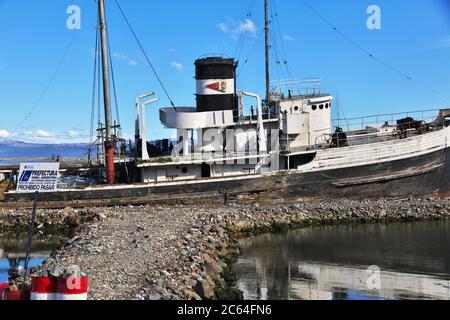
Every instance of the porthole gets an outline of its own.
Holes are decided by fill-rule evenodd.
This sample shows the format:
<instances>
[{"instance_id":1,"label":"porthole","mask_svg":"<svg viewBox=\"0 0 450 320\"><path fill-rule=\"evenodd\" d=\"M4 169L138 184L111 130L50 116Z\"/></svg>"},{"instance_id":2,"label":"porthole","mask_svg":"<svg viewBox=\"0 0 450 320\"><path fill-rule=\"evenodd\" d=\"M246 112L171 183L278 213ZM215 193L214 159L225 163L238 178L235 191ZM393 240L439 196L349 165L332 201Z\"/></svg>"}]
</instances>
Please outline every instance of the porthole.
<instances>
[{"instance_id":1,"label":"porthole","mask_svg":"<svg viewBox=\"0 0 450 320\"><path fill-rule=\"evenodd\" d=\"M295 106L294 109L294 111L297 111L295 112L299 111L299 107L297 106Z\"/></svg>"},{"instance_id":2,"label":"porthole","mask_svg":"<svg viewBox=\"0 0 450 320\"><path fill-rule=\"evenodd\" d=\"M323 110L324 109L324 105L323 104L319 106L320 110Z\"/></svg>"},{"instance_id":3,"label":"porthole","mask_svg":"<svg viewBox=\"0 0 450 320\"><path fill-rule=\"evenodd\" d=\"M312 108L313 111L317 110L317 106L315 105L313 105Z\"/></svg>"},{"instance_id":4,"label":"porthole","mask_svg":"<svg viewBox=\"0 0 450 320\"><path fill-rule=\"evenodd\" d=\"M325 104L325 108L328 109L329 108L329 104L327 104L329 103Z\"/></svg>"},{"instance_id":5,"label":"porthole","mask_svg":"<svg viewBox=\"0 0 450 320\"><path fill-rule=\"evenodd\" d=\"M183 167L181 171L182 171L183 174L186 174L188 171L189 170L185 167Z\"/></svg>"}]
</instances>

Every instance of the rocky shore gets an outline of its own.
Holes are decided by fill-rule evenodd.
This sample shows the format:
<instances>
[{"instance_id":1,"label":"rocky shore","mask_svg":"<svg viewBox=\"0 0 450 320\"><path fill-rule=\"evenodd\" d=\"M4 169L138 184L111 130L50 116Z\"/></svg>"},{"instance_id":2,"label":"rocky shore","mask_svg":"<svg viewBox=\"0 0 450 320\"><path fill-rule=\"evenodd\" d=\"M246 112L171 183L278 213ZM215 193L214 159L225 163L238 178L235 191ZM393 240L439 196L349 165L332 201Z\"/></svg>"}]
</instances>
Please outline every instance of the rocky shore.
<instances>
[{"instance_id":1,"label":"rocky shore","mask_svg":"<svg viewBox=\"0 0 450 320\"><path fill-rule=\"evenodd\" d=\"M98 210L66 208L67 209L57 210L38 209L36 212L36 223L37 229L45 233L64 232L79 232L86 224L99 222L104 217L98 215ZM24 209L18 210L10 209L8 210L0 209L0 232L17 231L27 231L31 217L31 209Z\"/></svg>"},{"instance_id":2,"label":"rocky shore","mask_svg":"<svg viewBox=\"0 0 450 320\"><path fill-rule=\"evenodd\" d=\"M238 299L239 293L229 287L227 258L238 252L236 242L241 238L268 232L276 232L314 225L344 223L382 223L392 221L403 221L450 218L450 200L422 199L367 201L301 201L268 205L252 204L233 204L226 205L209 204L165 206L139 206L54 210L38 210L38 225L65 225L76 229L76 235L46 261L43 268L63 267L77 265L90 276L90 299L135 299L139 300L180 299L208 299L232 297ZM30 214L11 211L0 212L0 227L13 226L18 223L26 225Z\"/></svg>"}]
</instances>

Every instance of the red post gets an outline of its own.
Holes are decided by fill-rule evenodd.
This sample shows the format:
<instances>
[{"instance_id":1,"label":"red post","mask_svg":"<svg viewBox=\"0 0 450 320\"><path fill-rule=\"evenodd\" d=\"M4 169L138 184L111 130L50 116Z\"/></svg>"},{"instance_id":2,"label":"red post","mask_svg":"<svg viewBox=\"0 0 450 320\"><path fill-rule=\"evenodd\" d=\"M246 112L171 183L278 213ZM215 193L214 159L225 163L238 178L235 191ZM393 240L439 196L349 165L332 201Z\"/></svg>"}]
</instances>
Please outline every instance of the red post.
<instances>
[{"instance_id":1,"label":"red post","mask_svg":"<svg viewBox=\"0 0 450 320\"><path fill-rule=\"evenodd\" d=\"M113 145L108 145L107 143L105 150L106 150L105 157L106 163L107 179L107 183L111 185L115 184L115 165L114 161L115 149Z\"/></svg>"}]
</instances>

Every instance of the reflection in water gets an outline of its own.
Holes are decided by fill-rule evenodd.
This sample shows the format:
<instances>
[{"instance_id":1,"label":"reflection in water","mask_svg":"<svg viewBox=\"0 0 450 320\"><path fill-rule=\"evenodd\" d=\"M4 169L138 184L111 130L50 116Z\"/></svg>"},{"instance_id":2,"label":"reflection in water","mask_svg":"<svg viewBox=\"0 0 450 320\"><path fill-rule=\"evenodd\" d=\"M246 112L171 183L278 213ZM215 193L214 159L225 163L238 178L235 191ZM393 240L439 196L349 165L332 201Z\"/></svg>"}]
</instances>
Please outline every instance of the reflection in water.
<instances>
[{"instance_id":1,"label":"reflection in water","mask_svg":"<svg viewBox=\"0 0 450 320\"><path fill-rule=\"evenodd\" d=\"M240 258L234 267L239 279L238 288L243 291L245 299L302 299L325 300L362 299L450 299L450 221L431 222L333 226L304 229L280 235L269 235L250 240L246 240L241 243L242 249ZM380 273L376 268L368 270L369 266L378 266Z\"/></svg>"},{"instance_id":2,"label":"reflection in water","mask_svg":"<svg viewBox=\"0 0 450 320\"><path fill-rule=\"evenodd\" d=\"M8 281L8 272L16 269L19 265L23 267L24 265L26 254L27 234L22 234L18 235L11 233L6 234L0 234L0 283ZM30 256L31 258L29 265L31 268L42 264L43 260L50 256L51 252L61 243L63 237L59 236L41 236L39 237L34 237Z\"/></svg>"}]
</instances>

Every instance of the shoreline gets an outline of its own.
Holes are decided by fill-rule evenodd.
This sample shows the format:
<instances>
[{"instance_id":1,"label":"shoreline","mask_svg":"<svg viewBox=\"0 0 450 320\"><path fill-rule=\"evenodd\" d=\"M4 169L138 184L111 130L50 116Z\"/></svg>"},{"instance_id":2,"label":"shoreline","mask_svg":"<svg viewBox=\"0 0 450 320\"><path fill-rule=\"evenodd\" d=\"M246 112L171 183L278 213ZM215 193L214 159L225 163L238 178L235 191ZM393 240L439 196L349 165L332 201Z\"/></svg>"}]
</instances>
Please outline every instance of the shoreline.
<instances>
[{"instance_id":1,"label":"shoreline","mask_svg":"<svg viewBox=\"0 0 450 320\"><path fill-rule=\"evenodd\" d=\"M89 299L108 300L152 300L238 298L240 293L233 288L233 275L230 269L231 258L239 253L238 240L268 233L284 232L305 227L350 223L382 223L403 221L441 220L450 218L450 200L441 200L428 197L424 199L364 201L341 200L330 203L305 199L295 202L272 204L243 204L231 203L227 205L210 204L169 206L165 205L91 208L87 209L38 210L38 225L68 227L76 231L76 235L44 262L43 268L57 266L61 267L77 264L89 275L90 285ZM9 226L27 225L29 213L12 210L0 210L0 229Z\"/></svg>"}]
</instances>

